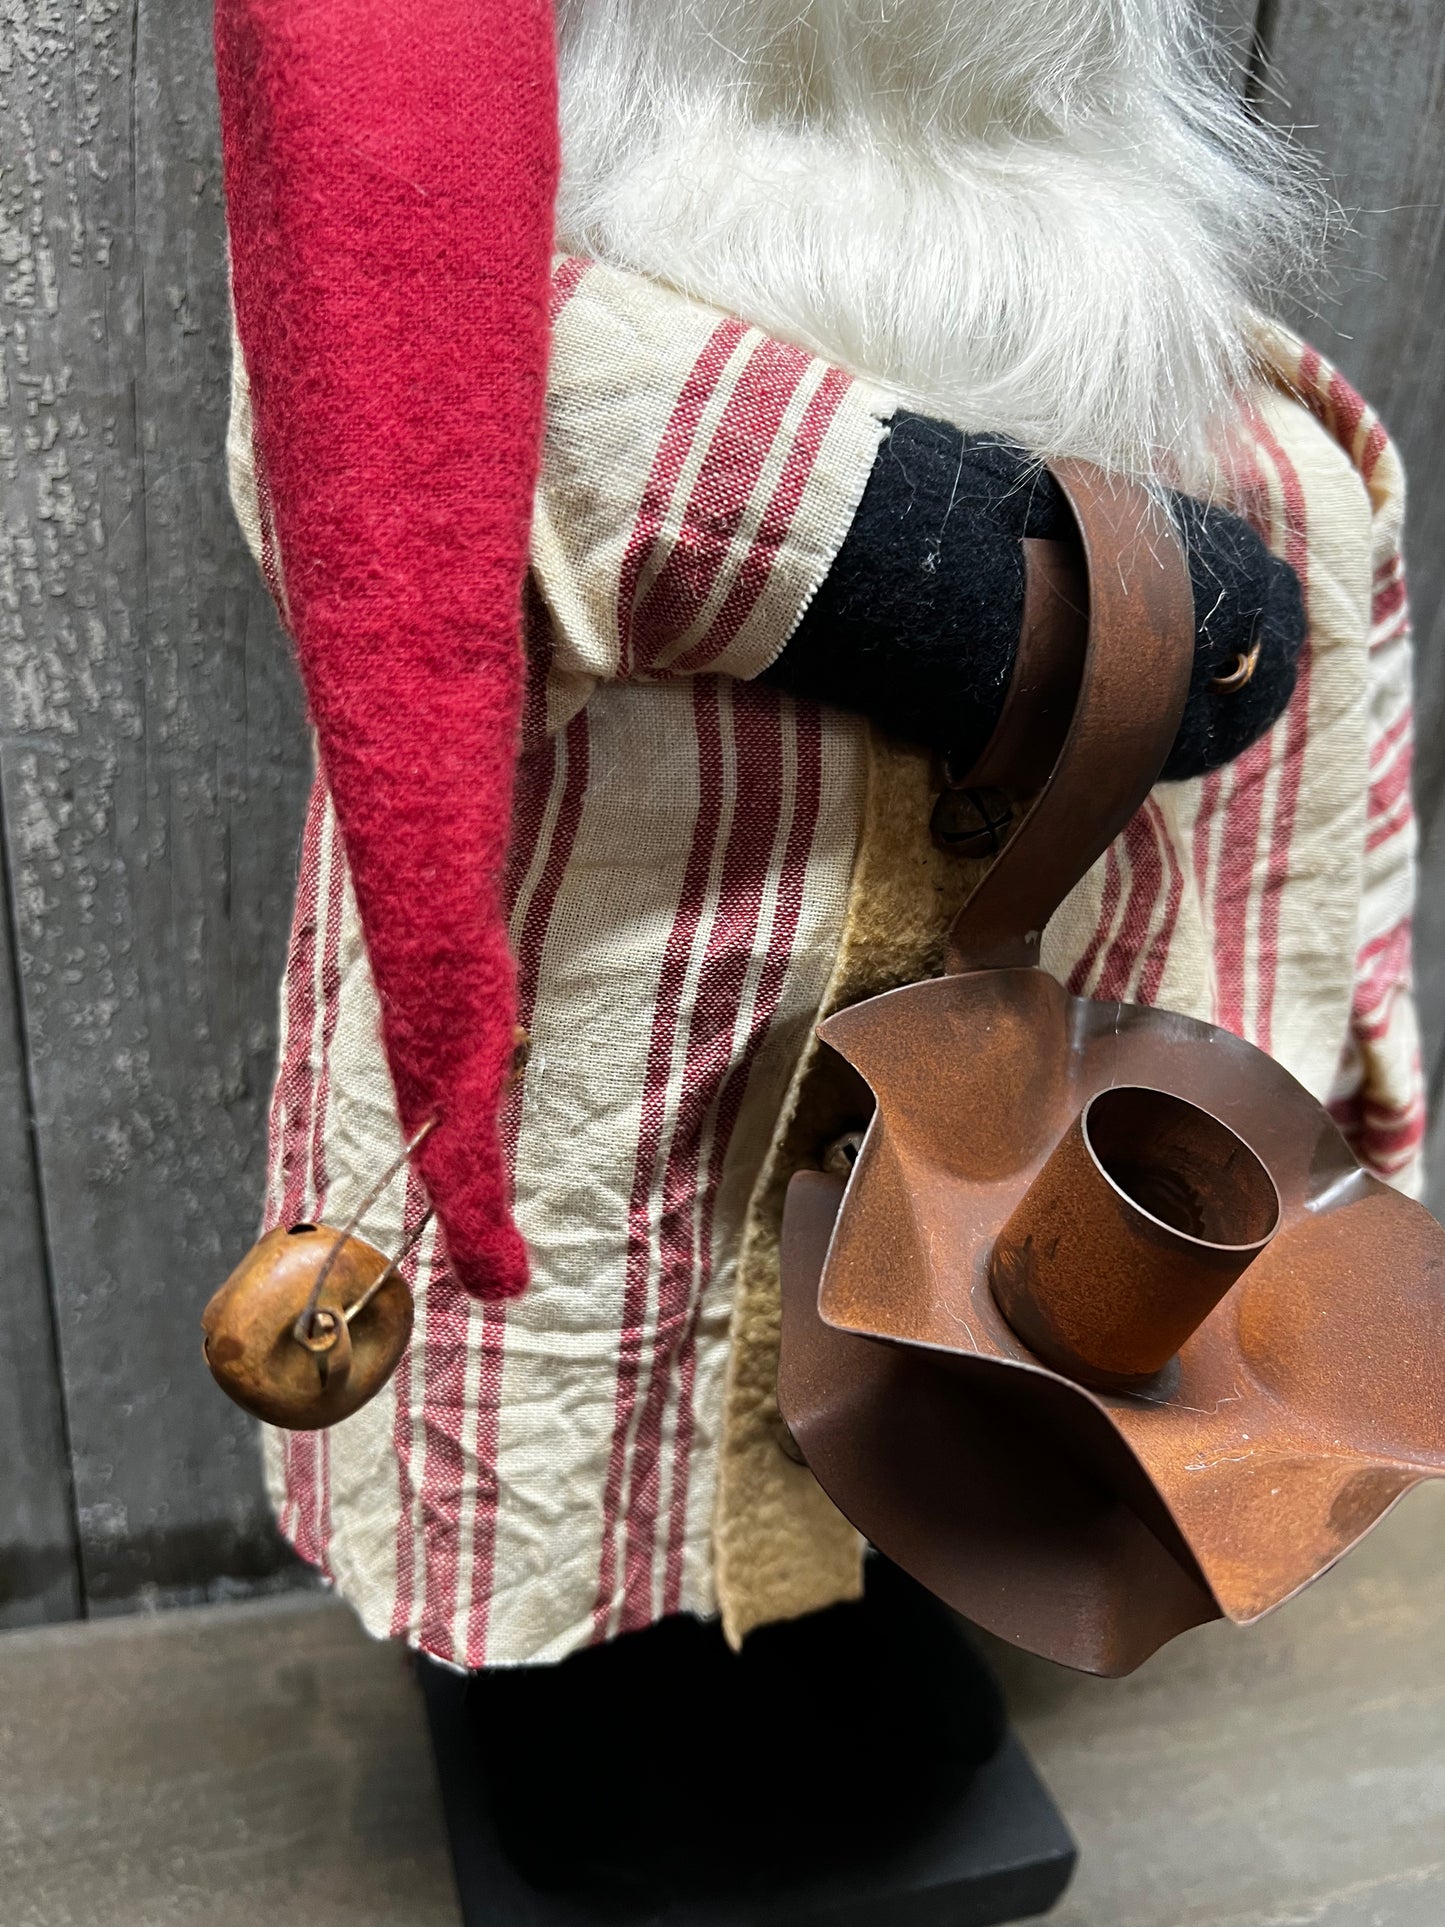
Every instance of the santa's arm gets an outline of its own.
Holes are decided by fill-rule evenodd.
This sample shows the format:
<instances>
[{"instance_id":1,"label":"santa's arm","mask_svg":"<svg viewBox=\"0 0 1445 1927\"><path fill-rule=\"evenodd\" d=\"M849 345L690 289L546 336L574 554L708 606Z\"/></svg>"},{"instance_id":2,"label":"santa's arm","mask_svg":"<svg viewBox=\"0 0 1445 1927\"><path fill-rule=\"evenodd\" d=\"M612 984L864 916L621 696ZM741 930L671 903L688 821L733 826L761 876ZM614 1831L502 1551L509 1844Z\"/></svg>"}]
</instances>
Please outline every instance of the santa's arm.
<instances>
[{"instance_id":1,"label":"santa's arm","mask_svg":"<svg viewBox=\"0 0 1445 1927\"><path fill-rule=\"evenodd\" d=\"M554 728L597 680L665 680L705 672L754 679L775 662L841 550L866 486L896 399L806 352L642 278L598 264L563 258L554 267L546 430L530 548L534 580L548 613Z\"/></svg>"},{"instance_id":2,"label":"santa's arm","mask_svg":"<svg viewBox=\"0 0 1445 1927\"><path fill-rule=\"evenodd\" d=\"M889 428L851 527L824 582L766 679L795 693L857 711L900 737L946 751L960 770L975 762L998 718L1019 638L1024 596L1022 538L1069 540L1074 525L1060 488L1032 456L996 437L967 437L948 424L900 411ZM1292 693L1307 622L1298 579L1245 521L1219 508L1174 495L1169 506L1188 553L1196 618L1196 664L1184 719L1163 776L1168 780L1194 776L1233 759L1280 717ZM1238 663L1253 664L1242 687L1227 687L1228 674Z\"/></svg>"},{"instance_id":3,"label":"santa's arm","mask_svg":"<svg viewBox=\"0 0 1445 1927\"><path fill-rule=\"evenodd\" d=\"M600 680L659 680L704 672L763 678L794 693L862 714L900 737L949 751L966 768L996 721L1019 633L1023 598L1022 536L1068 537L1071 523L1058 486L1025 452L897 409L893 398L804 352L637 277L566 259L556 264L548 426L532 544L534 574L549 611L554 725ZM1231 759L1275 720L1289 698L1305 623L1297 581L1242 520L1179 497L1173 505L1189 551L1198 626L1195 683L1167 776L1187 776ZM1246 687L1224 694L1212 683L1259 647Z\"/></svg>"}]
</instances>

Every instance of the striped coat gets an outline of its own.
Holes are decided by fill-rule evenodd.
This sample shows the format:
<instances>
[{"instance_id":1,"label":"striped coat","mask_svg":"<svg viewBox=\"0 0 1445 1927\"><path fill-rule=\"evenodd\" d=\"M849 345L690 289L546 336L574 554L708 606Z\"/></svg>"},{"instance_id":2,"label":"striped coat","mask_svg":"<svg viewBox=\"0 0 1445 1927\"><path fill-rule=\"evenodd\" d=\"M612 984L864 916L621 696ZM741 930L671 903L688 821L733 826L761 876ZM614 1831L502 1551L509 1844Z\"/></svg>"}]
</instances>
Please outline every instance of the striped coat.
<instances>
[{"instance_id":1,"label":"striped coat","mask_svg":"<svg viewBox=\"0 0 1445 1927\"><path fill-rule=\"evenodd\" d=\"M878 748L861 721L797 702L753 680L779 653L842 541L894 404L888 394L734 320L603 266L564 259L555 273L549 420L533 542L530 689L508 890L531 1063L503 1123L534 1280L520 1302L483 1307L460 1294L429 1229L406 1265L418 1308L414 1343L385 1393L329 1434L267 1436L267 1470L284 1532L348 1596L370 1628L466 1666L548 1660L674 1611L729 1609L719 1535L766 1529L727 1513L738 1365L738 1254L851 916ZM1294 701L1274 731L1226 770L1156 792L1049 925L1044 962L1078 993L1164 1004L1229 1027L1271 1051L1332 1108L1366 1163L1407 1186L1415 1179L1424 1120L1410 985L1410 687L1399 462L1374 415L1314 352L1269 335L1270 366L1225 462L1225 487L1302 576L1312 629ZM400 1146L371 976L323 777L308 812L283 998L281 1060L272 1112L266 1223L344 1216ZM277 569L238 356L229 457L236 510L273 583ZM363 1223L364 1236L393 1249L425 1210L417 1184L400 1176ZM734 1626L846 1592L832 1567L808 1589L779 1578ZM795 1566L822 1501L796 1489Z\"/></svg>"}]
</instances>

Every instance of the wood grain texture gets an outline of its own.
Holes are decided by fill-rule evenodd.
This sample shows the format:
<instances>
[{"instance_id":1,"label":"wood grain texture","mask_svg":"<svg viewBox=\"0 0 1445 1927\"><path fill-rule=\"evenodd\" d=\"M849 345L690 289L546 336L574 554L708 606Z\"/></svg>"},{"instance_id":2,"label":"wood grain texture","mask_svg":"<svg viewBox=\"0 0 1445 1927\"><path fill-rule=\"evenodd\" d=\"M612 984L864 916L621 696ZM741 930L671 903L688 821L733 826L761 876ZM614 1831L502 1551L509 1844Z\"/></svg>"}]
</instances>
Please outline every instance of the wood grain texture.
<instances>
[{"instance_id":1,"label":"wood grain texture","mask_svg":"<svg viewBox=\"0 0 1445 1927\"><path fill-rule=\"evenodd\" d=\"M1410 479L1407 549L1416 624L1418 713L1416 788L1423 843L1417 950L1426 1063L1437 1121L1430 1154L1432 1204L1445 1211L1445 1139L1438 1121L1445 1079L1445 325L1445 8L1430 0L1264 0L1260 25L1268 62L1258 100L1265 117L1288 127L1323 161L1350 225L1337 244L1323 298L1294 318L1379 410L1401 447Z\"/></svg>"},{"instance_id":2,"label":"wood grain texture","mask_svg":"<svg viewBox=\"0 0 1445 1927\"><path fill-rule=\"evenodd\" d=\"M367 1640L349 1613L334 1602L295 1598L12 1634L0 1643L0 1911L6 1927L430 1927L461 1927L422 1708L403 1653Z\"/></svg>"},{"instance_id":3,"label":"wood grain texture","mask_svg":"<svg viewBox=\"0 0 1445 1927\"><path fill-rule=\"evenodd\" d=\"M4 209L0 256L14 458L7 507L18 581L0 688L0 759L21 980L70 1435L85 1599L92 1612L269 1579L282 1559L261 1498L253 1430L200 1369L198 1310L255 1233L276 998L308 752L288 656L225 502L223 459L228 359L223 230L208 9L108 0L6 0L0 82Z\"/></svg>"},{"instance_id":4,"label":"wood grain texture","mask_svg":"<svg viewBox=\"0 0 1445 1927\"><path fill-rule=\"evenodd\" d=\"M29 1102L10 928L0 905L0 1248L6 1256L0 1291L0 1629L75 1616L80 1596L68 1447L59 1376L54 1320L29 1123ZM23 572L15 565L18 532L0 512L0 582L7 589ZM0 599L0 662L9 654L16 617L8 595ZM14 467L11 459L0 452L0 474ZM4 368L4 331L0 323L0 368Z\"/></svg>"}]
</instances>

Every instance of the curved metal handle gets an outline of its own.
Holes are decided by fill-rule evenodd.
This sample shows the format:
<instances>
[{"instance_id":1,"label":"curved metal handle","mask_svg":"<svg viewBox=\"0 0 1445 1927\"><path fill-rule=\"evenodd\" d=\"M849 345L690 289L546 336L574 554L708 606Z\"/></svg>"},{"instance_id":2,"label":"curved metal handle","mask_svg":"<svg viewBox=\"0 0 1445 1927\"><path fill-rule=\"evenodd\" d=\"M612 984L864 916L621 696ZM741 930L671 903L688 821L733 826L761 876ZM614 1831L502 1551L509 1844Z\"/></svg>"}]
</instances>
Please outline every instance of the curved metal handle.
<instances>
[{"instance_id":1,"label":"curved metal handle","mask_svg":"<svg viewBox=\"0 0 1445 1927\"><path fill-rule=\"evenodd\" d=\"M949 936L946 972L1037 965L1044 926L1057 907L1130 820L1152 787L1176 737L1189 688L1194 652L1193 598L1184 550L1163 509L1145 489L1081 461L1066 459L1049 464L1071 507L1082 540L1088 575L1088 642L1076 707L1053 771L1008 844L959 912Z\"/></svg>"}]
</instances>

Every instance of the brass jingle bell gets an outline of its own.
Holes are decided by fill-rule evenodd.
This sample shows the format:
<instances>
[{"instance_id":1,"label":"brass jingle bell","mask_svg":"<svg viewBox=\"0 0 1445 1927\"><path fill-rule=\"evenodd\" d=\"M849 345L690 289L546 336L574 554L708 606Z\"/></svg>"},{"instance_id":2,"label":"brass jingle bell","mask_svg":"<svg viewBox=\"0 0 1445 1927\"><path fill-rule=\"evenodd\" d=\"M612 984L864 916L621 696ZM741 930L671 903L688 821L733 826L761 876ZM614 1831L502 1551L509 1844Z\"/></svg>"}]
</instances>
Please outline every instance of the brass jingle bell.
<instances>
[{"instance_id":1,"label":"brass jingle bell","mask_svg":"<svg viewBox=\"0 0 1445 1927\"><path fill-rule=\"evenodd\" d=\"M274 1230L254 1246L212 1298L203 1313L204 1355L213 1378L236 1404L269 1424L292 1430L313 1430L331 1426L361 1409L389 1378L409 1340L413 1321L413 1298L394 1261L362 1239L328 1227L303 1223ZM312 1294L324 1271L322 1288L313 1307Z\"/></svg>"}]
</instances>

